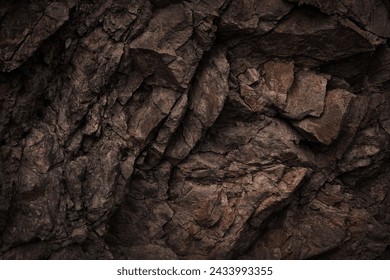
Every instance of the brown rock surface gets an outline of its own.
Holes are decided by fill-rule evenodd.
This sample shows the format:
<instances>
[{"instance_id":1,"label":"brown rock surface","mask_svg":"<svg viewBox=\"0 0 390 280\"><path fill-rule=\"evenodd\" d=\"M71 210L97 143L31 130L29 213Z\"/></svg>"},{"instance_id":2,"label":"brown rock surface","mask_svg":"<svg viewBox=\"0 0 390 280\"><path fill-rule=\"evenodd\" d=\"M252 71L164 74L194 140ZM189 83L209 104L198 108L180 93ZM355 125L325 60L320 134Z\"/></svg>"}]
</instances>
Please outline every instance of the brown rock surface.
<instances>
[{"instance_id":1,"label":"brown rock surface","mask_svg":"<svg viewBox=\"0 0 390 280\"><path fill-rule=\"evenodd\" d=\"M287 117L291 119L301 119L308 116L320 117L324 110L325 102L327 79L324 77L311 72L300 71L302 72L298 72L295 78L293 86L290 92L287 97L287 103L284 112Z\"/></svg>"},{"instance_id":2,"label":"brown rock surface","mask_svg":"<svg viewBox=\"0 0 390 280\"><path fill-rule=\"evenodd\" d=\"M350 105L354 96L354 95L344 90L338 89L327 92L324 107L322 114L317 116L319 118L312 117L308 117L300 121L294 121L293 124L307 135L310 140L314 140L327 145L331 144L335 140L337 139L343 129L343 127L346 117L349 112ZM309 104L311 99L307 99Z\"/></svg>"},{"instance_id":3,"label":"brown rock surface","mask_svg":"<svg viewBox=\"0 0 390 280\"><path fill-rule=\"evenodd\" d=\"M357 1L279 0L229 0L207 1L133 0L105 1L64 0L3 1L0 7L0 259L361 259L388 259L390 255L390 99L389 2L384 0Z\"/></svg>"}]
</instances>

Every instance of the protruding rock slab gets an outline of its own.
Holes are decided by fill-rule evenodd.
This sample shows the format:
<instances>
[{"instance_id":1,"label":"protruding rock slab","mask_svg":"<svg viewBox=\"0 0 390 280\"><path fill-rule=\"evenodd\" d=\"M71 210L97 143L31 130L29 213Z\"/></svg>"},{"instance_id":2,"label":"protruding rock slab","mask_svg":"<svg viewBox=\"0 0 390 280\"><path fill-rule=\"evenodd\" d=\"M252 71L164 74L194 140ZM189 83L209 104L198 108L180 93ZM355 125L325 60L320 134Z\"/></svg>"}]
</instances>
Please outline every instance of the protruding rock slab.
<instances>
[{"instance_id":1,"label":"protruding rock slab","mask_svg":"<svg viewBox=\"0 0 390 280\"><path fill-rule=\"evenodd\" d=\"M255 226L260 226L263 221L274 211L277 209L279 209L287 204L289 196L301 185L304 180L304 178L310 174L311 170L302 167L300 168L293 168L285 173L280 180L273 189L273 193L261 202L256 209L251 219L251 225Z\"/></svg>"},{"instance_id":2,"label":"protruding rock slab","mask_svg":"<svg viewBox=\"0 0 390 280\"><path fill-rule=\"evenodd\" d=\"M245 101L255 112L259 112L267 105L274 105L279 108L284 108L286 104L288 92L294 80L294 62L269 61L263 64L263 71L261 79L260 78L257 69L249 68L242 74L238 77L241 82L241 95Z\"/></svg>"},{"instance_id":3,"label":"protruding rock slab","mask_svg":"<svg viewBox=\"0 0 390 280\"><path fill-rule=\"evenodd\" d=\"M270 101L279 108L283 108L287 101L287 95L293 83L294 79L294 62L278 62L270 61L264 64L264 84L262 89Z\"/></svg>"},{"instance_id":4,"label":"protruding rock slab","mask_svg":"<svg viewBox=\"0 0 390 280\"><path fill-rule=\"evenodd\" d=\"M75 5L74 1L64 1L56 1L49 4L45 3L47 1L35 1L28 5L21 5L19 9L15 9L11 12L7 13L2 19L0 30L0 62L4 64L0 66L0 71L8 72L14 70L27 60L39 47L42 42L57 31L69 18L69 11Z\"/></svg>"},{"instance_id":5,"label":"protruding rock slab","mask_svg":"<svg viewBox=\"0 0 390 280\"><path fill-rule=\"evenodd\" d=\"M256 68L248 68L244 73L239 75L238 77L241 82L251 86L258 82L259 80L259 73Z\"/></svg>"},{"instance_id":6,"label":"protruding rock slab","mask_svg":"<svg viewBox=\"0 0 390 280\"><path fill-rule=\"evenodd\" d=\"M242 34L243 32L247 33L252 32L258 34L263 34L269 31L277 25L277 21L289 12L293 8L292 4L282 0L233 0L222 17L221 28L223 33L232 34L238 33Z\"/></svg>"},{"instance_id":7,"label":"protruding rock slab","mask_svg":"<svg viewBox=\"0 0 390 280\"><path fill-rule=\"evenodd\" d=\"M348 113L349 108L354 95L347 91L338 89L328 92L325 101L325 108L323 113L320 118L309 117L297 122L292 122L296 127L303 131L308 138L329 146L338 137L342 129L344 119Z\"/></svg>"},{"instance_id":8,"label":"protruding rock slab","mask_svg":"<svg viewBox=\"0 0 390 280\"><path fill-rule=\"evenodd\" d=\"M304 180L306 176L310 174L310 170L306 168L295 168L288 170L284 165L276 165L264 171L245 175L225 183L204 185L188 179L182 187L183 191L188 190L185 194L177 198L171 205L175 213L167 227L171 231L166 236L166 242L176 252L186 258L193 258L187 253L189 249L194 254L203 255L207 253L210 258L220 258L230 254L237 242L245 246L249 246L250 240L239 241L240 237L245 231L247 221L256 228L272 213L279 210L288 203L291 196Z\"/></svg>"},{"instance_id":9,"label":"protruding rock slab","mask_svg":"<svg viewBox=\"0 0 390 280\"><path fill-rule=\"evenodd\" d=\"M241 84L240 88L240 92L241 96L247 105L250 107L252 111L257 112L261 112L267 104L267 99L257 90L245 84Z\"/></svg>"},{"instance_id":10,"label":"protruding rock slab","mask_svg":"<svg viewBox=\"0 0 390 280\"><path fill-rule=\"evenodd\" d=\"M177 159L184 159L201 138L203 134L215 121L223 108L228 91L228 83L229 65L226 58L225 51L221 49L218 49L213 51L208 62L200 72L194 84L193 90L190 92L189 103L189 110L183 120L183 128L180 132L180 136L176 139L168 149L167 154L170 158Z\"/></svg>"},{"instance_id":11,"label":"protruding rock slab","mask_svg":"<svg viewBox=\"0 0 390 280\"><path fill-rule=\"evenodd\" d=\"M299 4L310 5L317 7L323 12L327 14L342 14L347 15L355 21L366 26L367 30L380 36L390 36L390 28L388 20L390 13L389 7L386 5L386 1L378 0L359 1L349 0L338 1L330 0L298 0Z\"/></svg>"},{"instance_id":12,"label":"protruding rock slab","mask_svg":"<svg viewBox=\"0 0 390 280\"><path fill-rule=\"evenodd\" d=\"M284 110L284 114L288 117L292 119L301 119L307 116L312 116L319 117L322 113L324 109L326 92L327 78L322 75L318 75L313 72L300 71L297 74L293 85L291 91L288 95L286 108Z\"/></svg>"},{"instance_id":13,"label":"protruding rock slab","mask_svg":"<svg viewBox=\"0 0 390 280\"><path fill-rule=\"evenodd\" d=\"M339 21L336 17L327 16L312 9L298 9L291 12L289 17L287 17L271 32L258 40L258 45L262 52L283 57L300 56L308 57L323 61L328 61L346 57L363 52L373 51L375 45L382 41L377 37L362 30L350 21L346 20ZM288 47L280 48L279 46L288 44Z\"/></svg>"}]
</instances>

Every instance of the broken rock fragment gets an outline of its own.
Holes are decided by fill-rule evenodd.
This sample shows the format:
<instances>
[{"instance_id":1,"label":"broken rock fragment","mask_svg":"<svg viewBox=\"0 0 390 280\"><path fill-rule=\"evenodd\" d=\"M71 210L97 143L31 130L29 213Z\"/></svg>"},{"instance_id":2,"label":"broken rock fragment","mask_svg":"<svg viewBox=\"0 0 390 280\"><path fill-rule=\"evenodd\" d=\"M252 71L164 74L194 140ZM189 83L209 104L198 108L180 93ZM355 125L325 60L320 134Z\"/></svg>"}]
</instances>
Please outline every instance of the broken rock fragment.
<instances>
[{"instance_id":1,"label":"broken rock fragment","mask_svg":"<svg viewBox=\"0 0 390 280\"><path fill-rule=\"evenodd\" d=\"M263 64L263 75L260 79L258 70L254 68L248 68L244 73L239 75L241 95L247 104L256 112L260 112L265 106L273 105L280 109L286 107L287 95L294 80L294 66L293 62L269 61Z\"/></svg>"},{"instance_id":2,"label":"broken rock fragment","mask_svg":"<svg viewBox=\"0 0 390 280\"><path fill-rule=\"evenodd\" d=\"M264 79L261 81L263 82L260 86L260 92L264 93L268 100L274 105L280 109L284 108L286 106L287 98L288 93L293 83L294 79L294 62L280 62L270 61L263 64L264 72Z\"/></svg>"},{"instance_id":3,"label":"broken rock fragment","mask_svg":"<svg viewBox=\"0 0 390 280\"><path fill-rule=\"evenodd\" d=\"M307 136L309 140L313 140L329 146L338 137L342 129L345 118L348 113L349 107L354 95L347 91L338 89L328 92L325 101L324 111L319 118L313 117L308 117L300 121L293 122L294 125L301 130Z\"/></svg>"},{"instance_id":4,"label":"broken rock fragment","mask_svg":"<svg viewBox=\"0 0 390 280\"><path fill-rule=\"evenodd\" d=\"M313 72L299 71L295 78L294 83L289 94L287 98L287 104L284 110L284 114L288 117L292 119L301 119L307 116L313 116L318 117L322 114L324 107L326 91L327 79L323 75L318 75Z\"/></svg>"}]
</instances>

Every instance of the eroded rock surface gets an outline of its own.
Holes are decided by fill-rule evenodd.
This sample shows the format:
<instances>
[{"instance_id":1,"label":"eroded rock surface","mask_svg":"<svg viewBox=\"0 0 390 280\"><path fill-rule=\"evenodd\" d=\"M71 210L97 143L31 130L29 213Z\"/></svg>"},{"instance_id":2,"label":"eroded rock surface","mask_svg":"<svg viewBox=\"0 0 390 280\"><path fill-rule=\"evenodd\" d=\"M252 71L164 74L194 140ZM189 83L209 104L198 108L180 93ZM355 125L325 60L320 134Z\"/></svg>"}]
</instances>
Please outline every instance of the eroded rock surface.
<instances>
[{"instance_id":1,"label":"eroded rock surface","mask_svg":"<svg viewBox=\"0 0 390 280\"><path fill-rule=\"evenodd\" d=\"M41 1L3 1L0 12L0 259L271 259L388 259L390 255L390 45L390 6L387 0L358 1L266 0L171 1L161 0L82 1L78 0Z\"/></svg>"}]
</instances>

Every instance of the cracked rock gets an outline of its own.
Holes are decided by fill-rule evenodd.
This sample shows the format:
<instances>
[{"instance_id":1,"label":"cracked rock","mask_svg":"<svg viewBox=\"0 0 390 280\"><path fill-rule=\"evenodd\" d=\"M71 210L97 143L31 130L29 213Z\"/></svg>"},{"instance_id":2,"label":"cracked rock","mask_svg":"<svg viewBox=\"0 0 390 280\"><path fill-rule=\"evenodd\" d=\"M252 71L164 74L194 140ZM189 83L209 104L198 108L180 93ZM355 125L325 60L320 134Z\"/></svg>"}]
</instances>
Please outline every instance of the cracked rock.
<instances>
[{"instance_id":1,"label":"cracked rock","mask_svg":"<svg viewBox=\"0 0 390 280\"><path fill-rule=\"evenodd\" d=\"M132 0L108 1L41 0L37 1L4 1L0 7L0 259L390 259L390 99L389 2L384 0L355 1L349 0L227 0L209 1L187 0Z\"/></svg>"},{"instance_id":2,"label":"cracked rock","mask_svg":"<svg viewBox=\"0 0 390 280\"><path fill-rule=\"evenodd\" d=\"M349 107L354 96L352 93L339 89L337 90L329 91L326 95L324 111L319 118L312 117L308 117L300 121L293 123L296 127L304 131L310 140L314 140L329 146L334 140L336 140L343 128L345 119L348 113Z\"/></svg>"},{"instance_id":3,"label":"cracked rock","mask_svg":"<svg viewBox=\"0 0 390 280\"><path fill-rule=\"evenodd\" d=\"M290 92L287 97L287 103L283 113L289 118L292 119L301 119L308 116L320 117L323 112L325 104L325 100L326 92L327 81L326 77L310 72L301 71L297 73L292 87Z\"/></svg>"}]
</instances>

